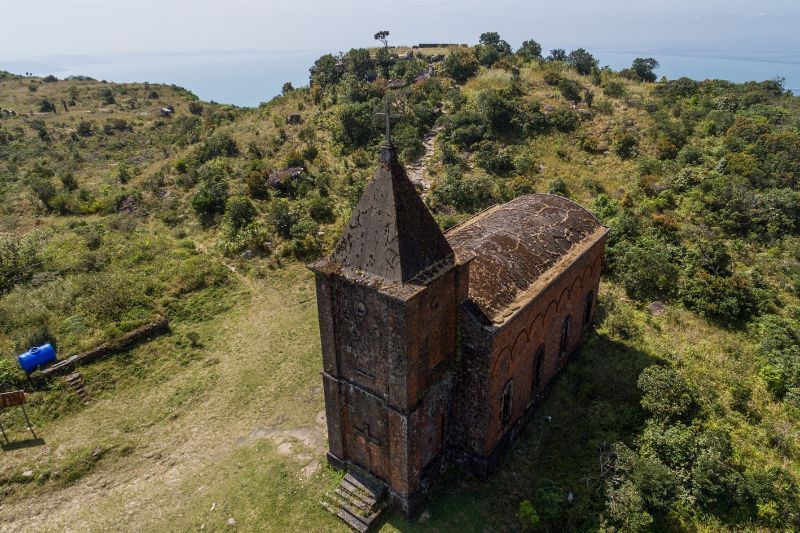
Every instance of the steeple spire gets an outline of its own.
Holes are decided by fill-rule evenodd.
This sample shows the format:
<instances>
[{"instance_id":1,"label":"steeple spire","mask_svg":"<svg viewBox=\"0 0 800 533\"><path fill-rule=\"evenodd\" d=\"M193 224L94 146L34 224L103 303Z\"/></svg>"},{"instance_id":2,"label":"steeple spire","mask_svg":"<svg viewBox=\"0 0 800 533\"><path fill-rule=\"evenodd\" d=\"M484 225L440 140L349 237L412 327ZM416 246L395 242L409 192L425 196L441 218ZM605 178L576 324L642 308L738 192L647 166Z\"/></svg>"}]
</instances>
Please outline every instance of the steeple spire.
<instances>
[{"instance_id":1,"label":"steeple spire","mask_svg":"<svg viewBox=\"0 0 800 533\"><path fill-rule=\"evenodd\" d=\"M333 261L346 268L363 271L383 278L390 281L407 282L420 275L428 273L440 264L453 260L454 252L407 176L397 157L394 147L390 145L380 148L380 165L357 205L347 226L331 257Z\"/></svg>"}]
</instances>

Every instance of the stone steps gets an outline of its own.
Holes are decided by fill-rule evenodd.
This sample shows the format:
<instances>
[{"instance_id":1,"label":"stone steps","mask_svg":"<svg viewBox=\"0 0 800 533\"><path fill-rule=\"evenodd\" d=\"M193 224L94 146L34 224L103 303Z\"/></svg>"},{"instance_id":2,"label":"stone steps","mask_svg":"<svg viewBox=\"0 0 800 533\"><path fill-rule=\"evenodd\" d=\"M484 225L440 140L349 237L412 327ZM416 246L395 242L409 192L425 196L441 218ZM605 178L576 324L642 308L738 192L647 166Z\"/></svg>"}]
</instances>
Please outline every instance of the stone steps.
<instances>
[{"instance_id":1,"label":"stone steps","mask_svg":"<svg viewBox=\"0 0 800 533\"><path fill-rule=\"evenodd\" d=\"M84 381L81 374L76 372L64 377L66 383L73 392L85 403L89 403L89 397L88 393L85 389Z\"/></svg>"},{"instance_id":2,"label":"stone steps","mask_svg":"<svg viewBox=\"0 0 800 533\"><path fill-rule=\"evenodd\" d=\"M324 508L341 519L353 529L362 532L366 532L376 525L386 506L387 498L385 487L374 481L347 473L338 486L331 492L325 495L321 503Z\"/></svg>"}]
</instances>

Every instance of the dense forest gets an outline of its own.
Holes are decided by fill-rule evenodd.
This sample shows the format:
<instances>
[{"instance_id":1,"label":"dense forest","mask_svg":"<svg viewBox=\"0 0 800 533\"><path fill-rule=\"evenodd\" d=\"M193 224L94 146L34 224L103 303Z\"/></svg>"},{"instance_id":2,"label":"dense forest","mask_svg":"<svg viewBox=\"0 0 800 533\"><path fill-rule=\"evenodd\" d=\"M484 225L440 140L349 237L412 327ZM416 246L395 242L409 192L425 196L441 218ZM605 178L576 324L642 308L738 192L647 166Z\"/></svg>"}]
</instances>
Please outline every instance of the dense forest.
<instances>
[{"instance_id":1,"label":"dense forest","mask_svg":"<svg viewBox=\"0 0 800 533\"><path fill-rule=\"evenodd\" d=\"M777 80L739 84L718 80L658 79L656 59L638 57L627 70L612 71L585 49L544 51L531 39L515 51L497 33L484 33L476 46L422 49L382 47L320 57L310 69L309 87L284 86L282 95L254 109L202 102L184 88L152 84L113 84L81 77L63 80L0 74L0 383L9 389L27 386L13 356L41 342L52 342L64 356L79 352L147 323L155 314L166 314L181 332L164 361L148 361L143 373L176 372L195 363L196 348L216 333L201 326L237 306L248 280L280 284L284 270L329 253L375 167L383 130L379 116L389 99L396 116L392 135L406 166L421 167L418 187L438 223L445 229L496 203L534 192L548 192L578 200L610 228L597 329L541 410L554 420L544 429L537 421L487 486L452 474L433 489L434 520L414 527L460 527L496 523L502 528L638 530L755 529L797 530L800 525L800 101ZM75 483L93 468L85 457L37 469L33 480L19 477L31 460L21 457L0 465L0 497L23 497ZM31 396L34 419L42 427L86 409L55 382ZM99 394L112 398L124 366L97 375ZM314 337L316 324L296 324Z\"/></svg>"}]
</instances>

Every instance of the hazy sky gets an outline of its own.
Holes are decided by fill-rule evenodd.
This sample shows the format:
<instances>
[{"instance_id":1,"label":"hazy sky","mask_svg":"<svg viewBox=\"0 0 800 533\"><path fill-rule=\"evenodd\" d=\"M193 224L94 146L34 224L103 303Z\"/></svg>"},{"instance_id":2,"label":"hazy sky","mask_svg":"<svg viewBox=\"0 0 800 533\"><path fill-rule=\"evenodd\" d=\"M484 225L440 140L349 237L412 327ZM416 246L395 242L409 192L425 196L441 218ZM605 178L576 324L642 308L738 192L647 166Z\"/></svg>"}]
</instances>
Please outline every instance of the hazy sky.
<instances>
[{"instance_id":1,"label":"hazy sky","mask_svg":"<svg viewBox=\"0 0 800 533\"><path fill-rule=\"evenodd\" d=\"M586 0L414 0L385 2L368 0L4 0L0 9L0 59L8 60L60 54L104 55L131 52L170 52L249 49L266 50L303 49L334 51L373 44L372 33L381 29L391 30L390 43L407 44L423 41L475 42L482 31L497 31L514 46L533 36L547 48L583 46L596 49L668 48L690 50L708 46L720 51L744 52L751 50L793 54L800 48L800 0Z\"/></svg>"}]
</instances>

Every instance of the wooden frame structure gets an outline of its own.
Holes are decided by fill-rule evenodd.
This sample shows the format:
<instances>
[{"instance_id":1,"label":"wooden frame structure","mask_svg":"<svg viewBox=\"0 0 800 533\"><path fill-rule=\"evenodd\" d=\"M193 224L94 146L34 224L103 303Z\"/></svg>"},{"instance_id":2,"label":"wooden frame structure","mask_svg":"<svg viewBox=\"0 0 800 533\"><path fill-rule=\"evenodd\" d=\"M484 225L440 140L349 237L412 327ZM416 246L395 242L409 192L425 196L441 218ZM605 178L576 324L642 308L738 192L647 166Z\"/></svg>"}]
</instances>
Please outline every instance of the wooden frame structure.
<instances>
[{"instance_id":1,"label":"wooden frame structure","mask_svg":"<svg viewBox=\"0 0 800 533\"><path fill-rule=\"evenodd\" d=\"M19 407L22 409L28 428L35 439L38 439L31 424L25 408L26 398L25 392L20 390L6 393L0 393L0 410L4 410L11 407ZM10 444L8 437L0 421L0 430L7 446Z\"/></svg>"}]
</instances>

